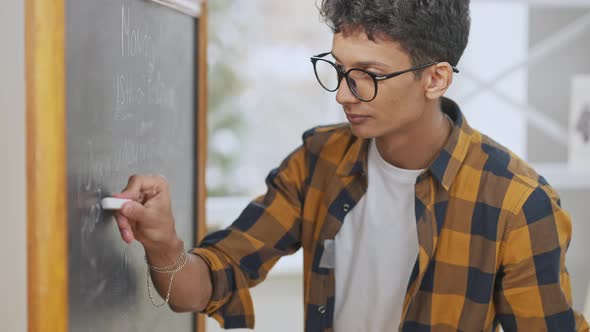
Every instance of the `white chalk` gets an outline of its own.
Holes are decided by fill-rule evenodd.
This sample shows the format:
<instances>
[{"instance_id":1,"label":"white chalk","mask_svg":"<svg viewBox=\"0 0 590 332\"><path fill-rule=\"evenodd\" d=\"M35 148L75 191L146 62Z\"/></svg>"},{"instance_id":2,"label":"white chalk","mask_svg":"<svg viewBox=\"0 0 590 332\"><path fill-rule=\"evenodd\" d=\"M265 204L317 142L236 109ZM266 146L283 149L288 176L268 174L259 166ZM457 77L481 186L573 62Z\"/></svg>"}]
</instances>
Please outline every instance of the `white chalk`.
<instances>
[{"instance_id":1,"label":"white chalk","mask_svg":"<svg viewBox=\"0 0 590 332\"><path fill-rule=\"evenodd\" d=\"M108 197L101 199L101 205L103 209L108 210L120 210L124 203L130 201L129 199L125 199L109 197Z\"/></svg>"}]
</instances>

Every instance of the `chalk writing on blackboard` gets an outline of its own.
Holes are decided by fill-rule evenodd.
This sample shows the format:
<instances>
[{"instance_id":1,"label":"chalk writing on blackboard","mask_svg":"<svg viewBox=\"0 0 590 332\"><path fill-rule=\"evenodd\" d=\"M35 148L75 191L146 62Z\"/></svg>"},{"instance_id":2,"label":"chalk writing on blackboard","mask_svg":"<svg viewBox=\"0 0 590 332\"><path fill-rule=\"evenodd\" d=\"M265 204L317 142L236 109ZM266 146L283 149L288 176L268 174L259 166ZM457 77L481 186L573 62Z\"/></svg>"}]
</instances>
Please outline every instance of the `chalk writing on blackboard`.
<instances>
[{"instance_id":1,"label":"chalk writing on blackboard","mask_svg":"<svg viewBox=\"0 0 590 332\"><path fill-rule=\"evenodd\" d=\"M131 75L123 73L116 74L116 87L117 91L116 96L116 103L117 107L128 105L161 105L164 97L166 86L161 79L160 71L153 74L149 73L140 79L136 79Z\"/></svg>"},{"instance_id":2,"label":"chalk writing on blackboard","mask_svg":"<svg viewBox=\"0 0 590 332\"><path fill-rule=\"evenodd\" d=\"M97 158L95 154L95 148L92 140L88 141L86 150L87 156L84 162L84 171L80 173L85 175L78 175L76 184L78 201L78 208L80 212L81 220L81 224L82 253L83 257L93 257L86 246L87 243L92 243L91 239L97 226L101 221L104 214L100 205L100 201L106 193L104 191L101 185L108 179L112 179L117 183L125 183L127 179L124 177L134 172L138 164L149 165L154 156L154 150L148 147L148 142L142 142L138 143L126 137L113 149L113 152L109 157ZM144 126L147 128L152 124L145 122ZM141 131L141 127L136 130Z\"/></svg>"},{"instance_id":3,"label":"chalk writing on blackboard","mask_svg":"<svg viewBox=\"0 0 590 332\"><path fill-rule=\"evenodd\" d=\"M131 10L123 4L121 8L121 55L124 57L132 57L136 56L145 58L148 63L154 63L155 53L154 39L151 33L149 32L146 24L139 26L132 23L131 18Z\"/></svg>"},{"instance_id":4,"label":"chalk writing on blackboard","mask_svg":"<svg viewBox=\"0 0 590 332\"><path fill-rule=\"evenodd\" d=\"M152 33L146 24L137 23L129 6L122 4L121 9L121 27L120 31L121 55L128 65L139 69L139 73L133 70L126 71L125 69L116 72L114 76L114 86L116 90L116 97L113 117L117 120L126 120L135 116L141 109L134 106L154 107L158 110L173 110L176 106L176 92L164 82L160 70L160 58L155 44L159 41L162 27L156 27L157 33Z\"/></svg>"}]
</instances>

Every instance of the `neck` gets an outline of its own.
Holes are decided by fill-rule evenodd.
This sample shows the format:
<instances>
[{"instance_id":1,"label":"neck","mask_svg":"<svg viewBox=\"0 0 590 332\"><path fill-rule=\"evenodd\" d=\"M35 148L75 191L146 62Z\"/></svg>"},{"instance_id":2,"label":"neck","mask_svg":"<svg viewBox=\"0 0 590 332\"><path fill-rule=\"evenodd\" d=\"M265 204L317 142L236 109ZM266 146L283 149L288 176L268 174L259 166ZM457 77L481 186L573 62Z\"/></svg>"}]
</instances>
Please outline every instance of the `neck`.
<instances>
[{"instance_id":1,"label":"neck","mask_svg":"<svg viewBox=\"0 0 590 332\"><path fill-rule=\"evenodd\" d=\"M425 108L421 112L421 116L403 129L376 138L376 144L379 152L384 160L393 165L400 168L413 170L426 169L434 160L446 143L453 127L440 108L440 103L437 101L425 105Z\"/></svg>"}]
</instances>

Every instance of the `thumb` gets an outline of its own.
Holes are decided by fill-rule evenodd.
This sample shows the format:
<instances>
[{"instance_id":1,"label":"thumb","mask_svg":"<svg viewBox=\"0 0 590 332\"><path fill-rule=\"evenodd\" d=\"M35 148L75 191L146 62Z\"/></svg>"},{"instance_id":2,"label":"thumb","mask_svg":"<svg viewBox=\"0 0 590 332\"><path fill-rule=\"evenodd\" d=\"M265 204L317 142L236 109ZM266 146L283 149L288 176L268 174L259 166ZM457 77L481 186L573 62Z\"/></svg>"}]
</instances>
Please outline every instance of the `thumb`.
<instances>
[{"instance_id":1,"label":"thumb","mask_svg":"<svg viewBox=\"0 0 590 332\"><path fill-rule=\"evenodd\" d=\"M125 217L132 220L142 222L147 218L147 212L145 207L139 203L134 201L130 201L125 203L120 211L121 214Z\"/></svg>"}]
</instances>

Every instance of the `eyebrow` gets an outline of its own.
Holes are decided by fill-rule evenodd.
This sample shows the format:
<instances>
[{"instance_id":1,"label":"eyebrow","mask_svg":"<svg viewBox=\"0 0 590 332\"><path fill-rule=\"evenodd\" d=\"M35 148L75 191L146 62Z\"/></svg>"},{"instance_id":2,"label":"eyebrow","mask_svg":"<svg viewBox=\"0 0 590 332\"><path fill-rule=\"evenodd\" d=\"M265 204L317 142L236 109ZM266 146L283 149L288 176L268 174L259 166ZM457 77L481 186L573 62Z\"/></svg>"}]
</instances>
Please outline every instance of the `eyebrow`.
<instances>
[{"instance_id":1,"label":"eyebrow","mask_svg":"<svg viewBox=\"0 0 590 332\"><path fill-rule=\"evenodd\" d=\"M375 65L387 68L391 68L391 66L381 62L375 61L359 61L354 63L353 62L353 67L357 67L358 66L363 67L367 67ZM335 52L330 52L330 53L338 62L342 63L342 61L333 53Z\"/></svg>"}]
</instances>

